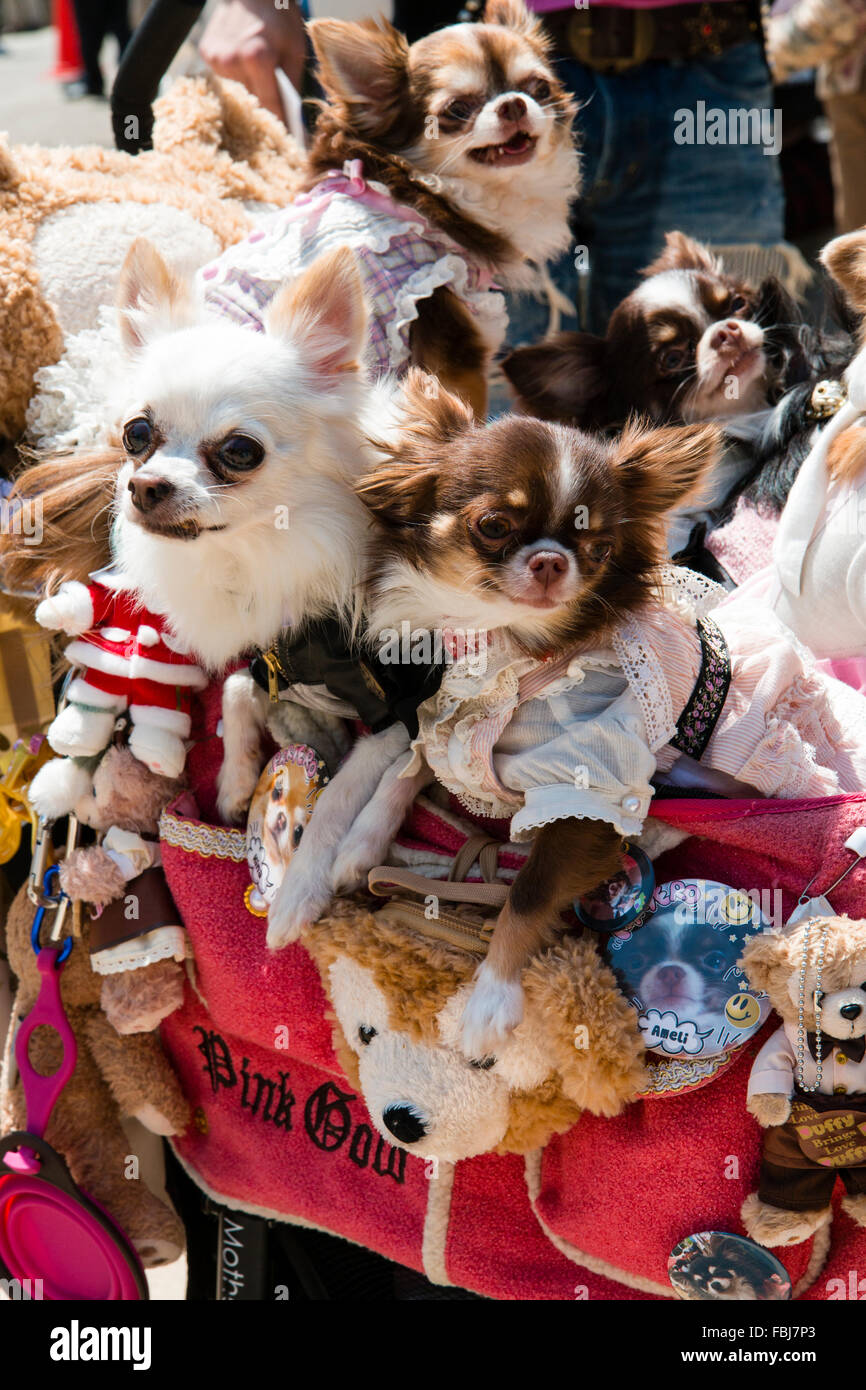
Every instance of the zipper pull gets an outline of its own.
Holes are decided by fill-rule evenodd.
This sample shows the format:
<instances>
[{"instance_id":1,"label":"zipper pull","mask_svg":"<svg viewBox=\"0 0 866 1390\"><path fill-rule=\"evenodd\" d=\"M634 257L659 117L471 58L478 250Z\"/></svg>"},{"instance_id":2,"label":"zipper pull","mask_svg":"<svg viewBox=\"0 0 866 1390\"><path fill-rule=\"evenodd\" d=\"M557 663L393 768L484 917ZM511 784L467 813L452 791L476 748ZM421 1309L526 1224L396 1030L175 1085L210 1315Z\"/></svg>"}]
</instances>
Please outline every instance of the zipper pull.
<instances>
[{"instance_id":1,"label":"zipper pull","mask_svg":"<svg viewBox=\"0 0 866 1390\"><path fill-rule=\"evenodd\" d=\"M279 687L278 680L279 666L274 647L262 653L262 658L267 668L268 674L268 691L270 703L277 703L279 699Z\"/></svg>"}]
</instances>

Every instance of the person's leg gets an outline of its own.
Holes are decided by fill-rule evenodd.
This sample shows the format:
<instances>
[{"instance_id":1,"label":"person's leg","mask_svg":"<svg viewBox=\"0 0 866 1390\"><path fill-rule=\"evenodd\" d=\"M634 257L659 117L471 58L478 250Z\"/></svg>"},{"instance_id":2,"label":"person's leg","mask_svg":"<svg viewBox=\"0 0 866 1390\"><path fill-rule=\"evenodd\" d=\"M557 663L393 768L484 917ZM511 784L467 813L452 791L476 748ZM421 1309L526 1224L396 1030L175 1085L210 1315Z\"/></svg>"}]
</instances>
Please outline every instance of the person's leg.
<instances>
[{"instance_id":1,"label":"person's leg","mask_svg":"<svg viewBox=\"0 0 866 1390\"><path fill-rule=\"evenodd\" d=\"M104 80L99 61L100 52L105 35L105 7L104 0L73 0L87 94L97 96L104 95Z\"/></svg>"},{"instance_id":2,"label":"person's leg","mask_svg":"<svg viewBox=\"0 0 866 1390\"><path fill-rule=\"evenodd\" d=\"M108 0L106 18L106 32L112 34L118 44L119 56L122 55L131 37L131 30L129 18L129 0Z\"/></svg>"},{"instance_id":3,"label":"person's leg","mask_svg":"<svg viewBox=\"0 0 866 1390\"><path fill-rule=\"evenodd\" d=\"M831 158L835 197L835 220L837 234L851 231L866 225L866 91L824 98L824 106L832 127Z\"/></svg>"}]
</instances>

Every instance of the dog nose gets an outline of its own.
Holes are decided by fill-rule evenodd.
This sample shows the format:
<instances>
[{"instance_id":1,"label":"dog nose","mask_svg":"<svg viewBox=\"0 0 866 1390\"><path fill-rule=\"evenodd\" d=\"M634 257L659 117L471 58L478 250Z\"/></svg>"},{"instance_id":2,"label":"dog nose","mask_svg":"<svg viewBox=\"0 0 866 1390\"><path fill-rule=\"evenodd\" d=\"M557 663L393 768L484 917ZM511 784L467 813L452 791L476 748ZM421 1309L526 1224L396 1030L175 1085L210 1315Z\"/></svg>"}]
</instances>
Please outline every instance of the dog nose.
<instances>
[{"instance_id":1,"label":"dog nose","mask_svg":"<svg viewBox=\"0 0 866 1390\"><path fill-rule=\"evenodd\" d=\"M173 494L175 490L174 485L164 478L150 478L134 474L130 479L128 486L133 505L140 511L145 513L150 511Z\"/></svg>"},{"instance_id":2,"label":"dog nose","mask_svg":"<svg viewBox=\"0 0 866 1390\"><path fill-rule=\"evenodd\" d=\"M717 327L710 339L710 348L716 350L737 345L742 341L743 336L741 324L735 320L730 320Z\"/></svg>"},{"instance_id":3,"label":"dog nose","mask_svg":"<svg viewBox=\"0 0 866 1390\"><path fill-rule=\"evenodd\" d=\"M383 1113L383 1119L387 1128L401 1143L408 1144L415 1143L427 1134L427 1125L410 1105L403 1103L388 1105Z\"/></svg>"},{"instance_id":4,"label":"dog nose","mask_svg":"<svg viewBox=\"0 0 866 1390\"><path fill-rule=\"evenodd\" d=\"M659 970L658 974L658 978L661 984L665 987L674 988L680 984L684 978L685 973L682 967L678 965L666 965Z\"/></svg>"},{"instance_id":5,"label":"dog nose","mask_svg":"<svg viewBox=\"0 0 866 1390\"><path fill-rule=\"evenodd\" d=\"M566 572L568 567L566 557L558 552L538 551L529 560L528 567L535 581L539 583L546 590Z\"/></svg>"},{"instance_id":6,"label":"dog nose","mask_svg":"<svg viewBox=\"0 0 866 1390\"><path fill-rule=\"evenodd\" d=\"M862 1005L853 1002L840 1007L840 1015L847 1020L852 1021L860 1016L862 1012Z\"/></svg>"},{"instance_id":7,"label":"dog nose","mask_svg":"<svg viewBox=\"0 0 866 1390\"><path fill-rule=\"evenodd\" d=\"M517 95L503 100L497 108L497 113L501 120L505 121L518 122L526 115L527 109L525 100Z\"/></svg>"}]
</instances>

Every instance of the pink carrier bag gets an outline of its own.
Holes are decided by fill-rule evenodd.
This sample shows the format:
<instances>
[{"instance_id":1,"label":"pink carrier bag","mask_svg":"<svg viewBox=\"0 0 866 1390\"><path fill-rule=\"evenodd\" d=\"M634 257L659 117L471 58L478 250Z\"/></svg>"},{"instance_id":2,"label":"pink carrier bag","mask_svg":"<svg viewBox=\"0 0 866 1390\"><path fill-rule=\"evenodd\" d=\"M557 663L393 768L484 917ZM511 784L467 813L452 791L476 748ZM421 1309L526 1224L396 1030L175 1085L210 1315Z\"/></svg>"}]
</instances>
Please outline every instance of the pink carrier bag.
<instances>
[{"instance_id":1,"label":"pink carrier bag","mask_svg":"<svg viewBox=\"0 0 866 1390\"><path fill-rule=\"evenodd\" d=\"M739 1213L744 1197L757 1187L761 1134L744 1106L750 1063L774 1021L713 1072L683 1067L680 1089L638 1100L613 1120L584 1115L572 1129L526 1156L489 1154L440 1167L434 1182L425 1161L385 1142L341 1070L332 1047L328 1005L314 963L299 943L273 954L265 949L265 921L246 908L245 893L250 881L241 833L214 825L214 781L221 754L211 697L203 740L190 754L191 790L162 817L162 853L169 886L189 932L196 956L195 988L188 984L184 1006L162 1024L163 1039L194 1109L194 1124L174 1145L182 1165L203 1191L229 1207L329 1231L444 1282L499 1299L655 1299L676 1297L667 1276L668 1254L685 1235L713 1229L743 1235ZM773 915L787 917L812 874L817 894L851 864L843 842L866 818L866 796L840 796L817 801L725 801L690 799L659 802L654 811L690 837L656 862L656 879L704 878L767 894ZM866 1266L866 1233L837 1207L832 1225L802 1245L774 1251L787 1269L796 1299L848 1298L849 1271ZM407 828L408 843L451 857L464 839L451 820L417 808ZM866 868L859 864L831 895L835 909L853 916L866 915Z\"/></svg>"}]
</instances>

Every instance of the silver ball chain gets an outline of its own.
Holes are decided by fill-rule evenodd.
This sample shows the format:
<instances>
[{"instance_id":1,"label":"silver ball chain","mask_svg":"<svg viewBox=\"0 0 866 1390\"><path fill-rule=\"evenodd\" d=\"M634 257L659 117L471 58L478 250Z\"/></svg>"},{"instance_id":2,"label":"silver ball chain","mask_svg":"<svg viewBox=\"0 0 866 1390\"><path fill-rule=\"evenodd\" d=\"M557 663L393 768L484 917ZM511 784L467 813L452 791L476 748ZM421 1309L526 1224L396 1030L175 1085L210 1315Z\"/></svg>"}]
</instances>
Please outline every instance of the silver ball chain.
<instances>
[{"instance_id":1,"label":"silver ball chain","mask_svg":"<svg viewBox=\"0 0 866 1390\"><path fill-rule=\"evenodd\" d=\"M820 1088L822 1077L822 1040L821 1023L822 975L827 938L832 918L811 918L805 923L802 961L799 986L797 1056L797 1082L800 1089L806 1092L817 1092ZM808 964L810 932L816 921L823 921L823 926L818 951L818 959L816 969L816 985L813 995L815 1017L816 1069L816 1080L814 1085L806 1085L804 1071L806 1051L805 1001L805 987Z\"/></svg>"}]
</instances>

